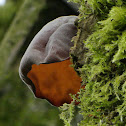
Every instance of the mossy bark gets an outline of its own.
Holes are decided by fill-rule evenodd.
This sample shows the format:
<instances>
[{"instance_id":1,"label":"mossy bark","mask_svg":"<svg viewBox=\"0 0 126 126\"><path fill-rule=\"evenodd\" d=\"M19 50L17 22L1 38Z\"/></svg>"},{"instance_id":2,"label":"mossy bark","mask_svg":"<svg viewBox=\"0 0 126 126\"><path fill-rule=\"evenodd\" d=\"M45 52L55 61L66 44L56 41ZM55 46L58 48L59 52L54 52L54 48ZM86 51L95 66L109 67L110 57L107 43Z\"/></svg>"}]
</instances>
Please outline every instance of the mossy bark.
<instances>
[{"instance_id":1,"label":"mossy bark","mask_svg":"<svg viewBox=\"0 0 126 126\"><path fill-rule=\"evenodd\" d=\"M71 52L70 54L72 58L75 70L76 69L77 69L83 66L86 56L85 57L85 52L87 52L87 48L85 47L84 42L91 33L93 32L94 26L95 25L97 20L95 16L93 15L92 15L87 18L83 20L80 21L80 23L78 19L77 21L76 19L75 24L78 28L77 36L74 37L72 41L74 42L74 47L71 48Z\"/></svg>"},{"instance_id":2,"label":"mossy bark","mask_svg":"<svg viewBox=\"0 0 126 126\"><path fill-rule=\"evenodd\" d=\"M74 46L71 50L71 56L73 61L73 65L75 69L79 74L82 78L83 83L81 83L85 85L85 89L81 89L78 93L78 99L72 98L80 102L78 106L80 110L79 112L83 117L82 121L78 123L78 126L108 126L113 125L113 126L117 125L122 126L126 124L126 24L125 20L126 10L126 2L123 0L112 0L114 1L102 0L98 1L94 0L83 0L85 1L77 0L70 0L80 4L80 14L78 23L74 23L78 25L78 31L77 36L73 37ZM61 118L64 120L66 119Z\"/></svg>"}]
</instances>

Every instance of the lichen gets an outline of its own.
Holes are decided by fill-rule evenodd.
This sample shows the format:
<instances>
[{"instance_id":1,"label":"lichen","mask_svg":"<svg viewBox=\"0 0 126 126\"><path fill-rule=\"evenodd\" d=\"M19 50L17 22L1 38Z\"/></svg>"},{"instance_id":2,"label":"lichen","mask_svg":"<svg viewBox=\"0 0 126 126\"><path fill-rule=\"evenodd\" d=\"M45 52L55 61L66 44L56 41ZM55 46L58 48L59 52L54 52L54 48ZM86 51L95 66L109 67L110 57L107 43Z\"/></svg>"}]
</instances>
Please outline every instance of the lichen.
<instances>
[{"instance_id":1,"label":"lichen","mask_svg":"<svg viewBox=\"0 0 126 126\"><path fill-rule=\"evenodd\" d=\"M81 89L78 93L78 99L73 98L79 102L80 102L78 106L80 109L79 113L84 117L78 124L80 126L98 126L96 125L105 126L113 125L120 126L124 126L126 123L126 20L126 2L123 0L87 0L89 1L83 0L72 0L80 5L80 12L78 24L78 35L73 40L75 45L72 49L71 54L73 59L73 63L75 68L79 73L83 80L82 85L86 85L85 89ZM93 15L93 19L92 25L87 25L88 23L85 24L85 21L90 22ZM86 29L90 29L88 33L84 38ZM81 50L79 56L78 54L79 50ZM79 46L83 44L83 48ZM85 51L81 49L87 50ZM80 63L79 65L76 63ZM88 27L82 27L86 26Z\"/></svg>"}]
</instances>

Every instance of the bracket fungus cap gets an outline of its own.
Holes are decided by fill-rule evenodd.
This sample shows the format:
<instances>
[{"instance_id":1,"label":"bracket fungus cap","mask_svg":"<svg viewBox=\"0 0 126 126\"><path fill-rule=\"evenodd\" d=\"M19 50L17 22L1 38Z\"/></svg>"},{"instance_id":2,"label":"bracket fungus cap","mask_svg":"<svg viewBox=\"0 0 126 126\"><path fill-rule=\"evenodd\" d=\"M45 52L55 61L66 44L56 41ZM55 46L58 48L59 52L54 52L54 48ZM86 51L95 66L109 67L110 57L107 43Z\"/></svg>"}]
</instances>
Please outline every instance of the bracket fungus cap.
<instances>
[{"instance_id":1,"label":"bracket fungus cap","mask_svg":"<svg viewBox=\"0 0 126 126\"><path fill-rule=\"evenodd\" d=\"M72 100L70 96L69 95L70 93L74 94L78 92L81 85L81 80L79 76L77 74L72 67L68 66L71 64L69 56L70 48L74 45L71 41L72 37L76 35L77 31L77 29L75 25L74 26L74 22L77 18L77 16L64 16L56 19L50 22L41 29L34 38L27 49L20 63L19 72L20 77L24 83L28 85L31 89L35 95L35 96L39 98L46 99L54 105L56 106L60 106L64 103L70 103Z\"/></svg>"}]
</instances>

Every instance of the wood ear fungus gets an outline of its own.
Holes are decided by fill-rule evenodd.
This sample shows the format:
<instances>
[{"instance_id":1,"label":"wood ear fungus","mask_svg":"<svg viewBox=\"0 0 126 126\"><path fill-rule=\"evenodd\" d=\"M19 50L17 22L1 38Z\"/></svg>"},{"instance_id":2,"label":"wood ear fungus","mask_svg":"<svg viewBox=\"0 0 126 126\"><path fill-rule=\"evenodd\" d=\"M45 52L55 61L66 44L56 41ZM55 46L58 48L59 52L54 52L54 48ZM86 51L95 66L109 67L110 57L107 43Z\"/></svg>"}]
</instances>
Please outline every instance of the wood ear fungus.
<instances>
[{"instance_id":1,"label":"wood ear fungus","mask_svg":"<svg viewBox=\"0 0 126 126\"><path fill-rule=\"evenodd\" d=\"M69 54L70 48L74 45L71 41L72 37L76 35L77 29L75 25L74 24L75 19L76 20L77 16L63 16L65 17L60 17L50 22L41 29L34 38L27 49L21 61L19 69L19 75L23 82L29 86L37 98L47 99L52 105L59 106L63 105L63 103L70 103L72 100L69 94L75 94L79 91L81 84L81 79L70 65L72 64L70 61Z\"/></svg>"}]
</instances>

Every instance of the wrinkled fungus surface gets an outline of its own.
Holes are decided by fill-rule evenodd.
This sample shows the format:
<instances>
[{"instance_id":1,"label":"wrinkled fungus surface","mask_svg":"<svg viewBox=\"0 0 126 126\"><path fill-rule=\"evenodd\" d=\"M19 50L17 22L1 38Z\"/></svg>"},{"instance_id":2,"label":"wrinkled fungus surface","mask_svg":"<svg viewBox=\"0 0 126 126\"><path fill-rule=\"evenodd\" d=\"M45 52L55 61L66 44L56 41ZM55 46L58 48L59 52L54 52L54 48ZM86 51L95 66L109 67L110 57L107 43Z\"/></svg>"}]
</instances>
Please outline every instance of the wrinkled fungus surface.
<instances>
[{"instance_id":1,"label":"wrinkled fungus surface","mask_svg":"<svg viewBox=\"0 0 126 126\"><path fill-rule=\"evenodd\" d=\"M70 48L74 45L71 41L72 37L76 35L77 31L77 29L75 25L74 26L74 22L77 18L77 16L63 16L65 17L60 17L50 22L41 29L40 31L34 38L30 44L23 57L20 64L19 70L19 74L23 82L28 85L35 95L37 97L46 99L52 103L53 105L58 106L62 105L64 103L70 103L72 99L70 98L69 93L73 93L71 94L77 93L80 87L80 79L78 75L77 76L73 68L68 65L72 64L70 62L69 56Z\"/></svg>"}]
</instances>

